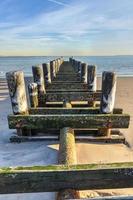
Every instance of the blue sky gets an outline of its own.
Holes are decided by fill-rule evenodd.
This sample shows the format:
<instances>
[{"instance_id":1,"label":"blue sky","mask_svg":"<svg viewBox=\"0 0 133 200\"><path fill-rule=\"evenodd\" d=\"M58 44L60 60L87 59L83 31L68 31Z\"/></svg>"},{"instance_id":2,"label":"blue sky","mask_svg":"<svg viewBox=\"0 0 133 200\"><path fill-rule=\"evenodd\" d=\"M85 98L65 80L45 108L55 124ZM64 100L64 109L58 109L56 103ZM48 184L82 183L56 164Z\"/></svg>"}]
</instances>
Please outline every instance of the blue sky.
<instances>
[{"instance_id":1,"label":"blue sky","mask_svg":"<svg viewBox=\"0 0 133 200\"><path fill-rule=\"evenodd\" d=\"M0 55L133 55L133 0L0 0Z\"/></svg>"}]
</instances>

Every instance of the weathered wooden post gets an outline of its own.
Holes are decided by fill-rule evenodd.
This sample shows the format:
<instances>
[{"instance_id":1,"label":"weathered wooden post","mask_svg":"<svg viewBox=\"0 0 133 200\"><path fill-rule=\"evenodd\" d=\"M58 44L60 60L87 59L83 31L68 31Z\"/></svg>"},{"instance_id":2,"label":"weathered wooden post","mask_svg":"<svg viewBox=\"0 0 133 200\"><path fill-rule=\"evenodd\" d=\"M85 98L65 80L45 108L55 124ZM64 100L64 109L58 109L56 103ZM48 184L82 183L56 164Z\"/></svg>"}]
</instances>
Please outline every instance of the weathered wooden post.
<instances>
[{"instance_id":1,"label":"weathered wooden post","mask_svg":"<svg viewBox=\"0 0 133 200\"><path fill-rule=\"evenodd\" d=\"M60 140L59 151L59 155L58 160L59 164L72 165L77 164L76 148L75 143L75 139L74 130L68 127L66 127L60 130Z\"/></svg>"},{"instance_id":2,"label":"weathered wooden post","mask_svg":"<svg viewBox=\"0 0 133 200\"><path fill-rule=\"evenodd\" d=\"M73 64L72 63L72 57L69 58L69 63Z\"/></svg>"},{"instance_id":3,"label":"weathered wooden post","mask_svg":"<svg viewBox=\"0 0 133 200\"><path fill-rule=\"evenodd\" d=\"M36 83L30 83L28 86L29 95L30 105L30 106L34 108L38 107L38 88Z\"/></svg>"},{"instance_id":4,"label":"weathered wooden post","mask_svg":"<svg viewBox=\"0 0 133 200\"><path fill-rule=\"evenodd\" d=\"M70 102L68 101L63 101L63 107L68 108L72 108L72 106Z\"/></svg>"},{"instance_id":5,"label":"weathered wooden post","mask_svg":"<svg viewBox=\"0 0 133 200\"><path fill-rule=\"evenodd\" d=\"M38 103L39 107L44 107L45 105L45 96L46 92L45 87L43 75L43 72L42 65L37 65L39 66L33 66L32 69L34 82L37 84L38 90Z\"/></svg>"},{"instance_id":6,"label":"weathered wooden post","mask_svg":"<svg viewBox=\"0 0 133 200\"><path fill-rule=\"evenodd\" d=\"M62 56L61 59L61 64L63 64L64 60Z\"/></svg>"},{"instance_id":7,"label":"weathered wooden post","mask_svg":"<svg viewBox=\"0 0 133 200\"><path fill-rule=\"evenodd\" d=\"M59 59L56 59L55 62L55 76L56 76L58 71L59 65Z\"/></svg>"},{"instance_id":8,"label":"weathered wooden post","mask_svg":"<svg viewBox=\"0 0 133 200\"><path fill-rule=\"evenodd\" d=\"M20 114L23 115L28 114L28 105L26 96L26 92L24 78L24 73L21 71L14 71L6 73L6 77L9 90L10 99L11 99L12 108L14 115ZM23 130L18 128L17 130L17 134L21 136L22 135L28 130Z\"/></svg>"},{"instance_id":9,"label":"weathered wooden post","mask_svg":"<svg viewBox=\"0 0 133 200\"><path fill-rule=\"evenodd\" d=\"M11 100L12 108L13 112L15 115L18 114L28 114L28 107L26 95L26 92L24 78L24 73L21 71L12 71L14 72L10 72L6 73L6 77L8 85L10 98Z\"/></svg>"},{"instance_id":10,"label":"weathered wooden post","mask_svg":"<svg viewBox=\"0 0 133 200\"><path fill-rule=\"evenodd\" d=\"M48 63L44 63L42 64L43 70L44 80L46 88L49 84L51 84L51 79L50 68L50 64Z\"/></svg>"},{"instance_id":11,"label":"weathered wooden post","mask_svg":"<svg viewBox=\"0 0 133 200\"><path fill-rule=\"evenodd\" d=\"M102 79L102 94L100 108L100 112L104 114L111 114L113 111L115 101L116 87L116 82L117 78L115 73L113 72L105 72L107 71L103 72ZM99 130L100 135L105 135L110 136L110 127L106 128L108 129L103 128Z\"/></svg>"},{"instance_id":12,"label":"weathered wooden post","mask_svg":"<svg viewBox=\"0 0 133 200\"><path fill-rule=\"evenodd\" d=\"M96 70L96 66L94 65L88 65L88 71L87 76L88 74L87 81L88 87L88 91L92 92L96 92L97 83ZM94 101L90 101L88 102L89 106L94 107L95 107L96 102Z\"/></svg>"},{"instance_id":13,"label":"weathered wooden post","mask_svg":"<svg viewBox=\"0 0 133 200\"><path fill-rule=\"evenodd\" d=\"M81 82L86 83L87 83L87 64L85 63L81 63Z\"/></svg>"},{"instance_id":14,"label":"weathered wooden post","mask_svg":"<svg viewBox=\"0 0 133 200\"><path fill-rule=\"evenodd\" d=\"M56 75L55 74L55 60L51 61L50 62L50 69L51 77L51 81L53 81Z\"/></svg>"},{"instance_id":15,"label":"weathered wooden post","mask_svg":"<svg viewBox=\"0 0 133 200\"><path fill-rule=\"evenodd\" d=\"M81 62L79 61L77 62L78 68L78 74L81 78Z\"/></svg>"}]
</instances>

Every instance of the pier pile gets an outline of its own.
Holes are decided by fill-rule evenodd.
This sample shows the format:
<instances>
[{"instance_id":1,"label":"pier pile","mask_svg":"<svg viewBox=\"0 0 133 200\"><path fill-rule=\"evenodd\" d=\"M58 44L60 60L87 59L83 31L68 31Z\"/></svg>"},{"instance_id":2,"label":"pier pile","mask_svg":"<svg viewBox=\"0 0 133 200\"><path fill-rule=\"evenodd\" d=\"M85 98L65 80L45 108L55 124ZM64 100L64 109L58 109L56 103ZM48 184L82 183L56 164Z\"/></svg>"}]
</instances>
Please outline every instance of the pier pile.
<instances>
[{"instance_id":1,"label":"pier pile","mask_svg":"<svg viewBox=\"0 0 133 200\"><path fill-rule=\"evenodd\" d=\"M34 141L50 139L59 139L59 148L58 165L33 167L21 167L13 169L2 169L0 176L0 180L2 180L2 184L0 188L0 193L10 193L39 192L58 191L57 200L66 199L79 199L80 195L79 190L92 189L101 189L124 188L133 187L133 163L90 164L86 165L78 165L77 162L75 140L84 140L88 142L119 143L125 143L125 139L118 129L128 128L130 117L128 114L123 114L122 108L114 108L117 78L114 72L103 72L102 77L102 86L101 90L97 90L97 79L96 66L87 64L76 60L72 58L65 62L62 57L47 63L32 67L33 78L33 82L28 84L29 104L27 100L23 72L18 71L10 72L6 74L12 106L13 114L8 116L9 128L17 130L17 135L10 138L12 142L17 142Z\"/></svg>"}]
</instances>

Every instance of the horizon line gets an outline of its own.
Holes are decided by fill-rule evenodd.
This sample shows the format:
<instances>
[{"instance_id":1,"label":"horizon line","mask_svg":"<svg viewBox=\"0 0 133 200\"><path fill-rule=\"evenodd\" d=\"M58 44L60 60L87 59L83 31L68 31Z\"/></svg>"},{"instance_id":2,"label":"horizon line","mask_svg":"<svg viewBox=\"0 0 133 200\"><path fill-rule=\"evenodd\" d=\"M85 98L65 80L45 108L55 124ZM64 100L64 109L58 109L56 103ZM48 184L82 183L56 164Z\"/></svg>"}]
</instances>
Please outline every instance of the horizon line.
<instances>
[{"instance_id":1,"label":"horizon line","mask_svg":"<svg viewBox=\"0 0 133 200\"><path fill-rule=\"evenodd\" d=\"M100 56L99 57L105 56L103 57L107 56L105 57L112 56L133 56L133 54L115 54L117 55L113 54L111 55L0 55L0 57L88 57L89 56L93 57L98 56L96 57Z\"/></svg>"}]
</instances>

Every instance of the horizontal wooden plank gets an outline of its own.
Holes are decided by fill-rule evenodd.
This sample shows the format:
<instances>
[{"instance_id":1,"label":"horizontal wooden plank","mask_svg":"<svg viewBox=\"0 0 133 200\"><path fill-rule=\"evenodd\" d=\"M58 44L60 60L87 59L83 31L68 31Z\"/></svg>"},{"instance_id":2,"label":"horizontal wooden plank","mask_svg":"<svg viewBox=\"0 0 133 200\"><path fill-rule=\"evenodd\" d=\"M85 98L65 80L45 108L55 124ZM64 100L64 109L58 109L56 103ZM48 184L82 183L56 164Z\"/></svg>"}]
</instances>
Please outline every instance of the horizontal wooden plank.
<instances>
[{"instance_id":1,"label":"horizontal wooden plank","mask_svg":"<svg viewBox=\"0 0 133 200\"><path fill-rule=\"evenodd\" d=\"M69 115L71 114L62 115L58 114L60 115L10 115L8 116L9 128L13 129L16 128L21 128L36 129L41 128L39 129L44 129L51 128L60 129L64 127L79 128L97 128L95 129L104 128L128 128L129 124L130 116L125 114L95 114L91 115L87 114L81 115Z\"/></svg>"},{"instance_id":2,"label":"horizontal wooden plank","mask_svg":"<svg viewBox=\"0 0 133 200\"><path fill-rule=\"evenodd\" d=\"M68 108L70 109L66 108L46 108L41 107L37 108L30 108L29 111L30 114L42 114L40 115L49 114L99 114L100 112L100 108L96 107L98 108L91 107L79 108ZM116 114L122 114L123 110L120 108L114 108L113 113Z\"/></svg>"},{"instance_id":3,"label":"horizontal wooden plank","mask_svg":"<svg viewBox=\"0 0 133 200\"><path fill-rule=\"evenodd\" d=\"M78 88L74 89L69 89L71 88L67 89L64 88L60 89L46 89L46 92L49 93L58 93L71 92L88 92L88 89L76 89Z\"/></svg>"},{"instance_id":4,"label":"horizontal wooden plank","mask_svg":"<svg viewBox=\"0 0 133 200\"><path fill-rule=\"evenodd\" d=\"M55 76L57 77L53 80L58 81L80 81L80 78L76 76Z\"/></svg>"},{"instance_id":5,"label":"horizontal wooden plank","mask_svg":"<svg viewBox=\"0 0 133 200\"><path fill-rule=\"evenodd\" d=\"M42 136L51 137L56 137L54 136L58 137L60 133L60 129L44 129L46 130L42 129L31 129L24 132L26 133L22 136L38 136L38 137ZM98 129L85 129L81 128L83 129L74 129L75 136L76 138L79 137L86 137L86 138L90 136L95 136L96 138L99 134L99 133ZM122 136L123 134L119 131L121 130L116 129L112 129L111 131L111 135L116 136L116 135L118 136Z\"/></svg>"},{"instance_id":6,"label":"horizontal wooden plank","mask_svg":"<svg viewBox=\"0 0 133 200\"><path fill-rule=\"evenodd\" d=\"M133 196L128 195L126 196L122 195L124 196L112 196L108 197L110 196L106 197L100 197L92 198L88 198L80 199L81 200L133 200ZM74 200L80 200L78 199L73 199ZM72 199L68 199L68 200L72 200Z\"/></svg>"},{"instance_id":7,"label":"horizontal wooden plank","mask_svg":"<svg viewBox=\"0 0 133 200\"><path fill-rule=\"evenodd\" d=\"M6 168L0 168L0 194L9 193L20 193L39 192L43 192L56 191L64 189L75 189L79 190L94 189L98 189L129 188L133 188L133 163L116 163L112 164L92 164L86 165L64 166L57 165L49 166L38 166L28 167Z\"/></svg>"},{"instance_id":8,"label":"horizontal wooden plank","mask_svg":"<svg viewBox=\"0 0 133 200\"><path fill-rule=\"evenodd\" d=\"M101 99L101 92L64 92L62 93L46 93L46 101L50 102L59 101L65 101L63 100L70 101L100 101Z\"/></svg>"},{"instance_id":9,"label":"horizontal wooden plank","mask_svg":"<svg viewBox=\"0 0 133 200\"><path fill-rule=\"evenodd\" d=\"M79 107L77 108L82 107L88 107L88 101L75 101L71 102L72 107L77 107L75 108ZM46 102L46 107L52 107L50 108L57 107L58 108L63 107L63 102Z\"/></svg>"},{"instance_id":10,"label":"horizontal wooden plank","mask_svg":"<svg viewBox=\"0 0 133 200\"><path fill-rule=\"evenodd\" d=\"M74 84L67 82L68 83L64 82L61 84L59 82L53 83L52 81L52 84L51 84L47 87L48 89L53 88L53 89L58 88L59 89L64 88L68 89L67 88L75 89L73 88L82 89L82 88L87 89L88 88L87 84L81 83L72 83Z\"/></svg>"},{"instance_id":11,"label":"horizontal wooden plank","mask_svg":"<svg viewBox=\"0 0 133 200\"><path fill-rule=\"evenodd\" d=\"M115 136L111 136L110 138L102 136L101 137L97 137L83 136L75 136L76 141L80 141L93 142L98 143L115 144L124 143L125 145L125 140L124 136L120 136L119 135ZM31 142L44 141L48 140L48 141L52 140L56 141L54 140L59 140L59 135L55 135L51 136L49 135L45 135L47 136L12 136L10 139L11 142L19 143L24 142Z\"/></svg>"},{"instance_id":12,"label":"horizontal wooden plank","mask_svg":"<svg viewBox=\"0 0 133 200\"><path fill-rule=\"evenodd\" d=\"M74 84L72 83L77 84L81 83L81 81L74 81L76 80L68 81L64 81L54 80L53 79L52 84L64 84L68 83L69 84Z\"/></svg>"}]
</instances>

